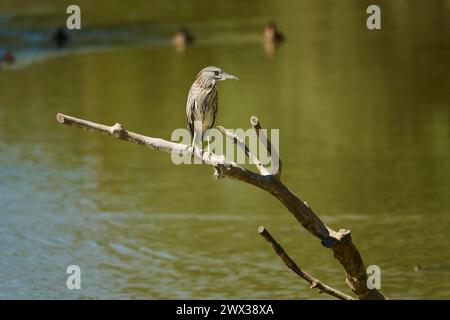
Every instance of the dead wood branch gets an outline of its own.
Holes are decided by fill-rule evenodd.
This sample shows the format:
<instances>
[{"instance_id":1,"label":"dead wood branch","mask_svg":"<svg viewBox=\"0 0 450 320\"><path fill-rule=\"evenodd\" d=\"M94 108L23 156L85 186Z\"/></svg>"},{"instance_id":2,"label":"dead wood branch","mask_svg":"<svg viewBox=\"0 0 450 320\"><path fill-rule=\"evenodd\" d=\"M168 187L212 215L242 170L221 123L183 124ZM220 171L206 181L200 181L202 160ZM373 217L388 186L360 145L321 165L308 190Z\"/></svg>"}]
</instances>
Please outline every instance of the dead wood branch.
<instances>
[{"instance_id":1,"label":"dead wood branch","mask_svg":"<svg viewBox=\"0 0 450 320\"><path fill-rule=\"evenodd\" d=\"M190 155L215 168L215 176L219 178L225 176L242 181L258 187L268 192L284 204L302 226L309 232L321 240L324 246L332 249L334 256L343 267L346 273L347 283L359 299L385 299L384 295L376 289L369 289L367 285L367 273L361 255L353 243L349 230L342 229L337 232L327 227L316 215L307 203L301 200L284 185L281 180L281 159L279 163L279 168L275 174L264 175L263 166L256 165L260 173L248 170L220 155L190 147L189 145L171 142L163 139L144 136L127 130L120 124L108 126L76 118L59 113L56 118L59 123L77 127L111 136L126 141L146 146L153 149ZM251 124L261 141L265 146L271 156L278 156L272 147L269 139L262 137L261 126L258 118L253 116L251 120ZM242 145L243 142L231 137L237 143Z\"/></svg>"},{"instance_id":2,"label":"dead wood branch","mask_svg":"<svg viewBox=\"0 0 450 320\"><path fill-rule=\"evenodd\" d=\"M324 292L332 296L342 300L355 300L354 298L327 285L320 281L301 269L289 256L277 241L273 237L269 232L269 231L262 226L258 227L258 233L269 243L276 253L287 266L294 272L299 276L311 284L310 289L317 288L320 293Z\"/></svg>"}]
</instances>

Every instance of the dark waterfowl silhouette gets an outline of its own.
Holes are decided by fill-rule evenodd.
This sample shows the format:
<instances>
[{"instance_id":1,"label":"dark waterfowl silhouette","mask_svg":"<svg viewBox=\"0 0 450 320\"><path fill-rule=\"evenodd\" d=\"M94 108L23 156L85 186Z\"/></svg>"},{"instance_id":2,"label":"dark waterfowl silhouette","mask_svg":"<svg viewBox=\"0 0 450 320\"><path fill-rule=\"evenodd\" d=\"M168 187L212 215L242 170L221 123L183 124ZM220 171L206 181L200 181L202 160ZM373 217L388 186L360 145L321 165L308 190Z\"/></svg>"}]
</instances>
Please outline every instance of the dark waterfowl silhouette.
<instances>
[{"instance_id":1,"label":"dark waterfowl silhouette","mask_svg":"<svg viewBox=\"0 0 450 320\"><path fill-rule=\"evenodd\" d=\"M15 62L15 58L11 51L8 51L4 53L0 59L0 62L7 63L11 64Z\"/></svg>"},{"instance_id":2,"label":"dark waterfowl silhouette","mask_svg":"<svg viewBox=\"0 0 450 320\"><path fill-rule=\"evenodd\" d=\"M52 42L59 48L61 48L65 46L69 40L69 36L67 32L64 27L58 27L60 28L56 29L51 38Z\"/></svg>"}]
</instances>

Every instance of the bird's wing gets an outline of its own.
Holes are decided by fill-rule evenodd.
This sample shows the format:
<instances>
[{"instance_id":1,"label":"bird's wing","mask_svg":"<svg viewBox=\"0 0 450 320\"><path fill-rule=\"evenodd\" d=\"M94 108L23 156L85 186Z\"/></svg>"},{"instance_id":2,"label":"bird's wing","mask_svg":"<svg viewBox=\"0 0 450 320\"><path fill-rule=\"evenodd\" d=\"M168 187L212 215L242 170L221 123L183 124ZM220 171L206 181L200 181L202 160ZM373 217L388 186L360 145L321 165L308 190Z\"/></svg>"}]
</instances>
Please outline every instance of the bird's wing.
<instances>
[{"instance_id":1,"label":"bird's wing","mask_svg":"<svg viewBox=\"0 0 450 320\"><path fill-rule=\"evenodd\" d=\"M215 94L211 102L211 107L213 111L213 117L212 122L210 127L211 129L214 125L217 113L218 107L218 93L219 92L215 91Z\"/></svg>"},{"instance_id":2,"label":"bird's wing","mask_svg":"<svg viewBox=\"0 0 450 320\"><path fill-rule=\"evenodd\" d=\"M191 93L190 91L188 97L188 98L186 106L186 121L187 127L190 131L193 137L194 133L194 129L195 113L196 102Z\"/></svg>"}]
</instances>

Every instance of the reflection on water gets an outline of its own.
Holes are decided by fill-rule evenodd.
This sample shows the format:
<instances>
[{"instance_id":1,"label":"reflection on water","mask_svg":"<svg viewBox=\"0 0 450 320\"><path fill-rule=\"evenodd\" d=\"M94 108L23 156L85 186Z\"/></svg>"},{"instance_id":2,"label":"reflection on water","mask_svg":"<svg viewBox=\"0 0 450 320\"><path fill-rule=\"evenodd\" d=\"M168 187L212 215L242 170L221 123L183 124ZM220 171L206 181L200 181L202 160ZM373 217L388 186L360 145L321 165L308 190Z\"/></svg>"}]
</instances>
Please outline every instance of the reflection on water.
<instances>
[{"instance_id":1,"label":"reflection on water","mask_svg":"<svg viewBox=\"0 0 450 320\"><path fill-rule=\"evenodd\" d=\"M59 22L56 0L26 7L19 1L1 5L2 49L17 48L19 67L0 70L0 298L327 298L311 291L285 267L256 232L258 225L265 225L299 264L319 278L347 292L341 267L318 241L297 225L282 205L258 189L230 180L213 181L211 169L200 166L173 166L169 155L56 124L57 111L107 124L119 121L132 131L169 138L173 128L184 127L184 109L187 92L196 73L205 65L216 64L239 76L241 81L220 86L220 107L217 123L224 126L248 128L249 115L257 114L265 127L279 128L285 182L314 208L323 220L333 228L350 228L367 264L378 264L382 272L382 289L392 298L448 298L450 293L448 267L449 256L448 231L449 220L448 131L450 49L448 1L428 3L398 1L384 5L385 14L381 33L364 30L364 6L357 1L327 4L311 1L262 2L260 7L236 1L220 2L215 10L206 3L194 5L138 2L99 7L97 1L79 1L86 14L86 26L62 52L48 47L43 37ZM259 40L264 23L274 18L288 39L269 60ZM170 34L187 24L199 40L181 54L170 46ZM82 269L82 291L65 290L66 266L77 263ZM416 264L434 272L415 272ZM200 18L193 19L193 12L209 12Z\"/></svg>"}]
</instances>

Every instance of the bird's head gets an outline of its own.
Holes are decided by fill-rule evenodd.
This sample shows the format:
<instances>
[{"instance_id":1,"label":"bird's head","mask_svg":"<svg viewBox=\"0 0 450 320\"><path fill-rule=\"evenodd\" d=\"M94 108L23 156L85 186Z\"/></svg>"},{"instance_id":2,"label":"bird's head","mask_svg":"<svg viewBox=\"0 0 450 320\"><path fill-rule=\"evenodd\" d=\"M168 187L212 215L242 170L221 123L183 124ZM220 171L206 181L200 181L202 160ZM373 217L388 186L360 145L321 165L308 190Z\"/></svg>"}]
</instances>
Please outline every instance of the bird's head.
<instances>
[{"instance_id":1,"label":"bird's head","mask_svg":"<svg viewBox=\"0 0 450 320\"><path fill-rule=\"evenodd\" d=\"M225 72L221 69L217 67L213 66L209 66L204 68L198 73L197 79L200 79L202 82L207 83L211 83L215 84L216 81L226 80L228 79L239 80L236 76L229 74Z\"/></svg>"}]
</instances>

